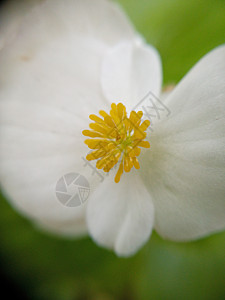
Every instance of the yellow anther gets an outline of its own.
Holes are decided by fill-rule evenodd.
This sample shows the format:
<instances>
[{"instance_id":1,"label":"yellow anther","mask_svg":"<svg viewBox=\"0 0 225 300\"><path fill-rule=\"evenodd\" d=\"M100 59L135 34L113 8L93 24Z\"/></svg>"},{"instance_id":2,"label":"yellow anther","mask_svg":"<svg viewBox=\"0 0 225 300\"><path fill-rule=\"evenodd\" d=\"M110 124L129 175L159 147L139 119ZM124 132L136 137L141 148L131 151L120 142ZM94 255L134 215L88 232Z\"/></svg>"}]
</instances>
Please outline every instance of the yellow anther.
<instances>
[{"instance_id":1,"label":"yellow anther","mask_svg":"<svg viewBox=\"0 0 225 300\"><path fill-rule=\"evenodd\" d=\"M82 135L89 137L85 142L93 151L86 156L87 160L97 160L96 166L98 169L102 169L106 172L108 172L120 161L119 168L115 177L115 182L119 183L123 171L130 172L133 166L138 170L140 167L137 157L140 155L141 149L138 147L149 148L150 146L149 142L144 140L146 137L146 130L150 125L150 121L146 120L141 123L141 119L143 115L142 111L134 112L133 110L130 114L129 118L127 117L126 108L122 103L116 104L112 102L110 114L108 114L102 110L99 113L101 117L91 114L90 119L95 122L89 125L91 130L84 130Z\"/></svg>"}]
</instances>

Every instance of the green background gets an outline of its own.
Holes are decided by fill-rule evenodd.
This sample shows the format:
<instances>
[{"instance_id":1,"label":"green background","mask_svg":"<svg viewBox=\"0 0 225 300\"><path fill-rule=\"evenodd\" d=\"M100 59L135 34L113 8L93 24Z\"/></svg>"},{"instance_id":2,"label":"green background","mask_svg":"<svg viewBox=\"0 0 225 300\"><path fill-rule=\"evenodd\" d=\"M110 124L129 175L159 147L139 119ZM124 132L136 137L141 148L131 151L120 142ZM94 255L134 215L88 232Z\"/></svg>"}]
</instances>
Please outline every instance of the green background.
<instances>
[{"instance_id":1,"label":"green background","mask_svg":"<svg viewBox=\"0 0 225 300\"><path fill-rule=\"evenodd\" d=\"M31 223L16 213L2 197L0 204L0 232L1 236L0 255L2 268L12 280L17 283L30 299L49 299L60 300L83 299L110 300L114 299L123 300L149 299L158 300L186 299L219 300L225 299L225 233L220 233L193 243L176 243L164 240L154 232L150 241L133 257L126 259L117 258L113 253L98 247L88 237L80 240L67 240L52 236L34 229ZM225 0L121 0L120 2L140 33L159 50L163 63L165 85L177 83L183 76L202 56L215 47L225 42Z\"/></svg>"}]
</instances>

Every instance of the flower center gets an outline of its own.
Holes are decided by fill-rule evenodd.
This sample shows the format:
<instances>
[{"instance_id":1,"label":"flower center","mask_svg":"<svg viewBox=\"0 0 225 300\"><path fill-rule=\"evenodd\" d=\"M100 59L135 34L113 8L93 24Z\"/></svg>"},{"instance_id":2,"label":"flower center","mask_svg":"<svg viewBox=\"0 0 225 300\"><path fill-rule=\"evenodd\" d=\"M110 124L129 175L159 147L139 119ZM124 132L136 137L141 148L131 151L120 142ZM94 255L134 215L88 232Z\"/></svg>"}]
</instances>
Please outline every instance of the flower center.
<instances>
[{"instance_id":1,"label":"flower center","mask_svg":"<svg viewBox=\"0 0 225 300\"><path fill-rule=\"evenodd\" d=\"M146 131L150 124L150 120L146 120L141 123L141 119L143 115L142 111L134 112L136 111L131 111L129 118L127 116L126 107L121 103L118 104L112 103L110 113L108 114L102 110L99 113L101 117L92 114L88 117L94 122L88 126L93 130L85 130L81 133L85 136L91 137L84 141L93 151L86 156L86 160L97 160L96 167L99 169L103 169L103 171L108 172L119 162L119 168L115 177L115 182L119 183L123 171L128 172L134 167L139 170L140 166L137 158L140 154L141 150L139 147L150 148L149 142L144 140L146 137Z\"/></svg>"}]
</instances>

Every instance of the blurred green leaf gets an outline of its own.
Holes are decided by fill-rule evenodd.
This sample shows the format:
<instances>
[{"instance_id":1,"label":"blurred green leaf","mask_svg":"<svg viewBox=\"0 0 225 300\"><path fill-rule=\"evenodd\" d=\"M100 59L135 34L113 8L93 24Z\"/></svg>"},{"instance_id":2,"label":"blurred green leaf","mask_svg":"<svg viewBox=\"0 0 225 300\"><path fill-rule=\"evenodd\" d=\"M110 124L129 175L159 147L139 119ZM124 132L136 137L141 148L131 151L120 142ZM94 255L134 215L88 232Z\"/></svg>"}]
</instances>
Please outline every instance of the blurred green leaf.
<instances>
[{"instance_id":1,"label":"blurred green leaf","mask_svg":"<svg viewBox=\"0 0 225 300\"><path fill-rule=\"evenodd\" d=\"M214 48L225 43L225 1L221 0L186 0L182 1L176 0L138 0L119 0L135 25L138 31L144 36L146 40L157 48L161 56L164 69L164 84L177 83L186 73L201 57Z\"/></svg>"}]
</instances>

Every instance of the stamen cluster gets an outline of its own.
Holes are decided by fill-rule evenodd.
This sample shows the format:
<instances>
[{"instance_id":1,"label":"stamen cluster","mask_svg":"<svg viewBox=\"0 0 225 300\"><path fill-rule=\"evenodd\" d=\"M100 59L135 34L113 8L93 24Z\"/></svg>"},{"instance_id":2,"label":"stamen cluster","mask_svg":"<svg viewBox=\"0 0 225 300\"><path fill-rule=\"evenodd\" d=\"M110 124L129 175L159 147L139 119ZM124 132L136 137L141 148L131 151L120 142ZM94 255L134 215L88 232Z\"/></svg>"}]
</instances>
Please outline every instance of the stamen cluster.
<instances>
[{"instance_id":1,"label":"stamen cluster","mask_svg":"<svg viewBox=\"0 0 225 300\"><path fill-rule=\"evenodd\" d=\"M134 112L136 111L131 111L129 118L127 116L126 107L121 103L118 104L112 103L110 113L108 114L102 110L99 113L101 117L99 117L93 114L88 117L94 122L89 124L90 130L85 130L81 133L85 136L91 137L84 141L93 151L86 156L86 160L97 160L96 166L98 169L102 169L106 172L108 172L120 161L119 168L115 177L115 182L119 183L123 171L128 172L134 167L139 170L140 166L137 158L140 154L141 150L139 147L150 148L149 142L144 140L146 137L146 131L150 124L150 120L146 120L141 123L141 119L143 115L142 111Z\"/></svg>"}]
</instances>

